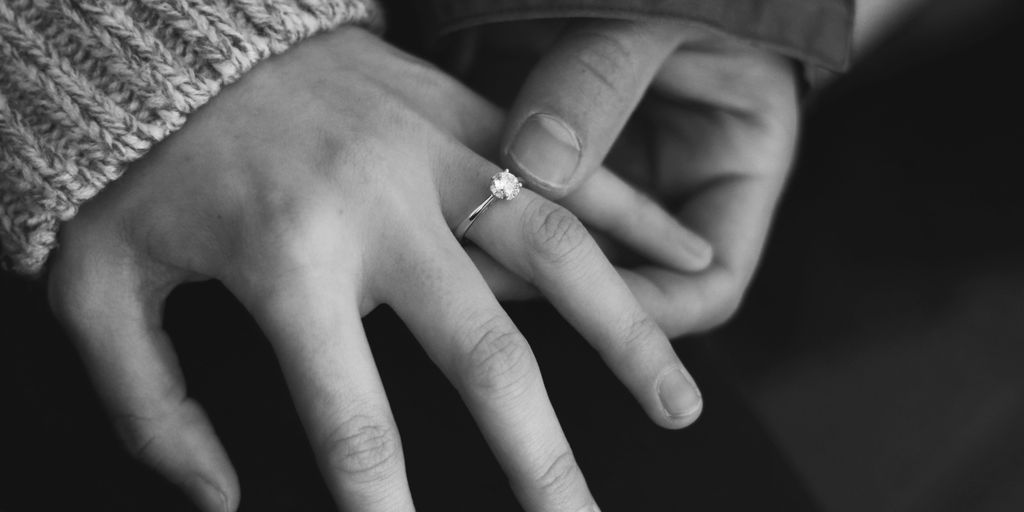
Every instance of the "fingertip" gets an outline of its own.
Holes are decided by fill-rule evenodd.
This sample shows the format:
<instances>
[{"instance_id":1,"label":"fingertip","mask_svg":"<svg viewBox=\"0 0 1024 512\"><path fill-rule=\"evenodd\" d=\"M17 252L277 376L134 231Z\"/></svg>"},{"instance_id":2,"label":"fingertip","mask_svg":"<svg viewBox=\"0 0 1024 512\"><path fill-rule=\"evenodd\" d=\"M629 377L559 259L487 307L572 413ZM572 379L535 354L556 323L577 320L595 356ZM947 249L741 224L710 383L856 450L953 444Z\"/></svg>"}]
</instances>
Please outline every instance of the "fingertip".
<instances>
[{"instance_id":1,"label":"fingertip","mask_svg":"<svg viewBox=\"0 0 1024 512\"><path fill-rule=\"evenodd\" d=\"M240 497L238 477L223 446L218 439L208 418L200 406L189 399L170 419L161 433L157 433L143 460L172 481L177 483L203 512L232 512L238 508Z\"/></svg>"},{"instance_id":2,"label":"fingertip","mask_svg":"<svg viewBox=\"0 0 1024 512\"><path fill-rule=\"evenodd\" d=\"M680 242L680 267L684 270L690 272L699 272L705 270L712 264L714 257L714 248L707 240L695 233L683 227L683 232Z\"/></svg>"},{"instance_id":3,"label":"fingertip","mask_svg":"<svg viewBox=\"0 0 1024 512\"><path fill-rule=\"evenodd\" d=\"M695 408L695 409L683 416L679 417L675 417L669 416L667 422L663 425L666 429L673 430L680 430L689 427L695 423L701 416L703 408L703 400L701 400Z\"/></svg>"},{"instance_id":4,"label":"fingertip","mask_svg":"<svg viewBox=\"0 0 1024 512\"><path fill-rule=\"evenodd\" d=\"M668 428L675 429L686 427L694 422L699 416L703 407L703 400L699 390L686 370L681 367L666 370L659 378L656 388L660 405L660 417L658 423Z\"/></svg>"}]
</instances>

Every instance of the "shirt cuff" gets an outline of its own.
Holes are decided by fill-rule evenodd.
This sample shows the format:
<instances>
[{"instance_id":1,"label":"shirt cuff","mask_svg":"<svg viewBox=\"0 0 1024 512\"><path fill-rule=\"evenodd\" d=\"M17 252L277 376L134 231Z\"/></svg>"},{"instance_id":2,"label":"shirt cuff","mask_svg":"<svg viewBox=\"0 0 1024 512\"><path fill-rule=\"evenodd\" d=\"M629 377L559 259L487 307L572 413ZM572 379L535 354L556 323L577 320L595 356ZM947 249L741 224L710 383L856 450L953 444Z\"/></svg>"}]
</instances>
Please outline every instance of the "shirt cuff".
<instances>
[{"instance_id":1,"label":"shirt cuff","mask_svg":"<svg viewBox=\"0 0 1024 512\"><path fill-rule=\"evenodd\" d=\"M533 19L592 17L623 19L677 19L699 24L732 35L755 45L771 49L798 60L805 65L805 76L813 84L832 73L844 71L849 65L854 11L853 0L634 0L431 0L423 6L437 34L444 34L482 24Z\"/></svg>"}]
</instances>

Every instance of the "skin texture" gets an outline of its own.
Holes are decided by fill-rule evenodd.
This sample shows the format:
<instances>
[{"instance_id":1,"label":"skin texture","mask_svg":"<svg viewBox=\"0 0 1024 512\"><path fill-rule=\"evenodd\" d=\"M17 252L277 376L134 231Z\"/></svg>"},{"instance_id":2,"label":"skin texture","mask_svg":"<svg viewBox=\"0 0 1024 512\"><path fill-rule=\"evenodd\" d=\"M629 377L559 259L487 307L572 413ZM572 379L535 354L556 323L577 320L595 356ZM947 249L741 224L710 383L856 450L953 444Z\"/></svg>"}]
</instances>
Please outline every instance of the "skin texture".
<instances>
[{"instance_id":1,"label":"skin texture","mask_svg":"<svg viewBox=\"0 0 1024 512\"><path fill-rule=\"evenodd\" d=\"M496 50L531 49L538 57L510 110L502 135L502 161L545 196L557 199L581 216L600 215L592 209L601 202L595 182L610 174L607 169L650 194L711 245L714 259L704 270L674 269L635 259L622 274L639 301L671 338L705 330L723 324L737 310L759 260L771 219L793 159L799 124L796 66L784 57L691 25L613 20L582 20L556 27L549 23L520 23L491 31L484 47ZM530 133L523 139L522 130L536 114L543 115L547 126L558 125L558 141L575 141L579 156L567 157L542 136ZM645 223L634 218L633 232L643 232ZM614 243L604 247L609 255L621 254Z\"/></svg>"},{"instance_id":2,"label":"skin texture","mask_svg":"<svg viewBox=\"0 0 1024 512\"><path fill-rule=\"evenodd\" d=\"M49 278L51 307L67 326L128 450L186 490L203 510L234 510L240 501L239 483L226 453L199 404L189 398L171 345L161 326L163 300L180 282L220 279L251 313L272 343L325 478L339 506L347 510L413 510L398 434L362 329L361 316L383 303L393 307L465 399L527 511L577 511L595 505L549 402L532 351L496 300L540 292L593 344L657 424L678 429L694 421L703 402L660 327L637 300L662 300L635 287L639 272L617 273L576 215L527 189L515 201L499 203L479 219L467 236L476 246L467 253L450 232L485 196L488 179L500 169L480 156L496 148L503 114L447 76L357 28L345 28L312 39L260 65L190 118L184 129L162 142L65 225ZM700 272L712 259L706 243L612 174L599 170L579 191L597 198L580 216L598 230L623 234L622 241L668 272ZM580 194L569 202L581 208L590 200ZM648 230L630 234L639 216Z\"/></svg>"}]
</instances>

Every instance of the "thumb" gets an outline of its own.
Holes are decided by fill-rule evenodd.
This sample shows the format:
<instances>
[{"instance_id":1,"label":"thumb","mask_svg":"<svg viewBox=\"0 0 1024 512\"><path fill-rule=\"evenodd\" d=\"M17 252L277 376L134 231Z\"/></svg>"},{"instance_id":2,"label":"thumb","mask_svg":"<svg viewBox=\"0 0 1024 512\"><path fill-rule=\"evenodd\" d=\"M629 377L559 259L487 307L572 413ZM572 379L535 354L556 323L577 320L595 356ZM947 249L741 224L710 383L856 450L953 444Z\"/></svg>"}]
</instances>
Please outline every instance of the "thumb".
<instances>
[{"instance_id":1,"label":"thumb","mask_svg":"<svg viewBox=\"0 0 1024 512\"><path fill-rule=\"evenodd\" d=\"M534 188L550 198L560 198L575 189L603 160L660 67L682 39L681 27L662 23L615 20L586 20L573 23L530 73L510 111L502 144L502 155L508 167L524 177Z\"/></svg>"}]
</instances>

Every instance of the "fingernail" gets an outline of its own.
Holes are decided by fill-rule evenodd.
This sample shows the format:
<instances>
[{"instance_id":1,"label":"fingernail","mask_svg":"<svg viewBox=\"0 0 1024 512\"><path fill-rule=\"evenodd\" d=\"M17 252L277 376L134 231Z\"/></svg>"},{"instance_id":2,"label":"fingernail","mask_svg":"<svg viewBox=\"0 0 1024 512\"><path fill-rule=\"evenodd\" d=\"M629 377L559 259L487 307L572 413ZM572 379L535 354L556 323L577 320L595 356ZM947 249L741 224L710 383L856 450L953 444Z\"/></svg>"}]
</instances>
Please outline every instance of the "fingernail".
<instances>
[{"instance_id":1,"label":"fingernail","mask_svg":"<svg viewBox=\"0 0 1024 512\"><path fill-rule=\"evenodd\" d=\"M522 125L510 144L507 155L522 172L531 176L542 183L557 186L564 186L569 182L576 170L581 156L581 145L573 130L562 120L550 114L538 113L529 117Z\"/></svg>"},{"instance_id":2,"label":"fingernail","mask_svg":"<svg viewBox=\"0 0 1024 512\"><path fill-rule=\"evenodd\" d=\"M702 406L702 398L689 375L682 368L668 372L662 379L659 386L659 398L666 413L673 419L681 419L690 417L699 412Z\"/></svg>"}]
</instances>

